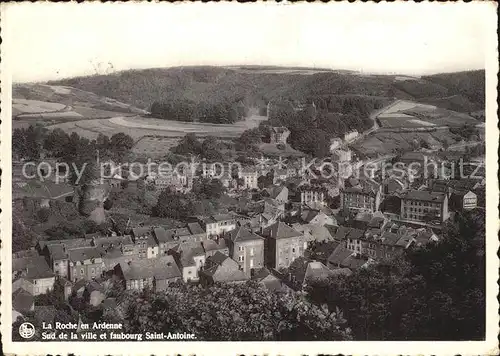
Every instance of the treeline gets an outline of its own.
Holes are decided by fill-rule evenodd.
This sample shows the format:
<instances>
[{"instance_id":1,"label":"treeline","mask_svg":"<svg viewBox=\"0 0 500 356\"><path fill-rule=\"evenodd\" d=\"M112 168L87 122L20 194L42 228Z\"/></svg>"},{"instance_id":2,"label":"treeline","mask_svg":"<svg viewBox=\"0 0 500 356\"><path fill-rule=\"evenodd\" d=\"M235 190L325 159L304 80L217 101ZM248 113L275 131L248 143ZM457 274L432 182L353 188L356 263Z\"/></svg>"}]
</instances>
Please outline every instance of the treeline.
<instances>
[{"instance_id":1,"label":"treeline","mask_svg":"<svg viewBox=\"0 0 500 356\"><path fill-rule=\"evenodd\" d=\"M244 103L242 98L221 98L220 100L208 102L197 102L186 99L167 99L153 102L151 106L151 115L158 118L170 120L189 122L196 122L220 124L230 124L243 119L248 113L248 108Z\"/></svg>"},{"instance_id":2,"label":"treeline","mask_svg":"<svg viewBox=\"0 0 500 356\"><path fill-rule=\"evenodd\" d=\"M100 133L96 139L92 140L80 136L75 132L68 134L61 129L49 130L40 126L31 126L27 128L18 128L13 131L12 140L12 144L13 156L18 159L37 161L44 157L53 158L60 162L64 162L70 166L74 165L80 170L84 166L83 175L78 184L85 184L97 176L99 170L96 165L98 156L100 161L112 160L116 162L123 162L129 154L134 142L130 136L123 133L117 133L110 137ZM76 180L75 171L71 168L69 180L73 184Z\"/></svg>"},{"instance_id":3,"label":"treeline","mask_svg":"<svg viewBox=\"0 0 500 356\"><path fill-rule=\"evenodd\" d=\"M127 333L144 333L152 330L169 333L183 332L195 334L198 341L269 341L324 340L332 341L351 340L351 334L340 311L317 306L309 302L299 293L272 292L255 282L247 282L243 284L216 284L206 288L199 286L177 284L169 285L168 291L154 294L145 292L141 295L126 295L121 304L125 314L124 328ZM117 315L114 319L120 319L122 315Z\"/></svg>"},{"instance_id":4,"label":"treeline","mask_svg":"<svg viewBox=\"0 0 500 356\"><path fill-rule=\"evenodd\" d=\"M332 96L308 97L305 105L298 111L297 104L290 100L272 101L268 119L271 126L286 126L291 132L289 142L294 149L316 156L321 157L328 154L330 138L340 137L347 132L354 130L361 132L373 126L373 122L370 117L371 112L382 107L387 103L386 99L381 99L373 97L334 95Z\"/></svg>"}]
</instances>

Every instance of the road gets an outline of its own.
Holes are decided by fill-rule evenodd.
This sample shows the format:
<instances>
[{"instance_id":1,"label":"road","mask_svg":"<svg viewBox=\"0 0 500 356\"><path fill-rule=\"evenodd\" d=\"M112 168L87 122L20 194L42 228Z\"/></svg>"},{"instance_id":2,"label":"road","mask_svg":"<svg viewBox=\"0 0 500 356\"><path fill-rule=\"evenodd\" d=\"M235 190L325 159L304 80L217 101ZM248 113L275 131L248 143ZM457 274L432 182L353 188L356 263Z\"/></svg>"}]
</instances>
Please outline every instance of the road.
<instances>
[{"instance_id":1,"label":"road","mask_svg":"<svg viewBox=\"0 0 500 356\"><path fill-rule=\"evenodd\" d=\"M348 143L344 144L346 145L350 145L356 142L361 139L365 138L366 136L379 129L379 126L376 119L378 116L391 108L395 105L402 101L398 99L382 108L377 110L370 114L370 118L373 122L373 126L369 129L364 131L358 135L358 136Z\"/></svg>"}]
</instances>

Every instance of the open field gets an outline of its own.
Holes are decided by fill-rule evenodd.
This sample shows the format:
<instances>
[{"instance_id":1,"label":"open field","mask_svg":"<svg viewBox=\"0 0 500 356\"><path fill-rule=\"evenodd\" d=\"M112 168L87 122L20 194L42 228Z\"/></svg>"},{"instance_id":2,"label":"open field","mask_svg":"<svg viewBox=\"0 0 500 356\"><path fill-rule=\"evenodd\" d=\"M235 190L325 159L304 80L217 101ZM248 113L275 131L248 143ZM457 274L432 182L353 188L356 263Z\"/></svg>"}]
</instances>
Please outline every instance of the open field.
<instances>
[{"instance_id":1,"label":"open field","mask_svg":"<svg viewBox=\"0 0 500 356\"><path fill-rule=\"evenodd\" d=\"M98 95L94 93L68 86L40 84L27 84L14 84L13 87L13 116L24 113L37 113L53 111L73 110L85 117L88 117L84 113L80 113L78 109L82 108L124 113L146 114L147 112L132 105L118 101L118 100Z\"/></svg>"},{"instance_id":2,"label":"open field","mask_svg":"<svg viewBox=\"0 0 500 356\"><path fill-rule=\"evenodd\" d=\"M138 140L132 149L133 153L140 155L144 155L150 157L164 156L172 147L176 146L180 138L178 137L172 137L150 136L144 136Z\"/></svg>"},{"instance_id":3,"label":"open field","mask_svg":"<svg viewBox=\"0 0 500 356\"><path fill-rule=\"evenodd\" d=\"M449 145L457 144L462 141L462 137L458 136L445 129L430 132L390 132L378 131L370 135L363 140L358 142L352 146L354 150L360 152L369 157L373 156L391 154L397 149L407 150L411 150L411 142L416 141L418 142L425 141L429 147L433 147L437 148L442 147L444 142Z\"/></svg>"},{"instance_id":4,"label":"open field","mask_svg":"<svg viewBox=\"0 0 500 356\"><path fill-rule=\"evenodd\" d=\"M16 116L22 114L36 113L55 112L64 110L67 106L59 103L55 103L37 100L31 100L25 99L13 98L12 103L12 112L13 116Z\"/></svg>"},{"instance_id":5,"label":"open field","mask_svg":"<svg viewBox=\"0 0 500 356\"><path fill-rule=\"evenodd\" d=\"M381 126L385 128L412 128L436 126L462 126L465 124L476 124L479 122L468 114L460 113L430 105L404 100L399 100L377 116Z\"/></svg>"}]
</instances>

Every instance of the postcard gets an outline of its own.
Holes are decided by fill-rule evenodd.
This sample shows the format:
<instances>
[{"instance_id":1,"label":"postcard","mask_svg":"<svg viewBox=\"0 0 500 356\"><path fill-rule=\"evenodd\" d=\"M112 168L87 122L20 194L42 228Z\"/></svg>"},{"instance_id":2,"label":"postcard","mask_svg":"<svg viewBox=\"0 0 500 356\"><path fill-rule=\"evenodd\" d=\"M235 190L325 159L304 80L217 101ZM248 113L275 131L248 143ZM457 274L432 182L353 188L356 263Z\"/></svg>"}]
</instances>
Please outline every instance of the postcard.
<instances>
[{"instance_id":1,"label":"postcard","mask_svg":"<svg viewBox=\"0 0 500 356\"><path fill-rule=\"evenodd\" d=\"M270 3L91 3L10 3L1 5L1 335L5 354L152 355L316 355L320 354L407 355L498 355L498 219L497 8L495 2L443 3Z\"/></svg>"}]
</instances>

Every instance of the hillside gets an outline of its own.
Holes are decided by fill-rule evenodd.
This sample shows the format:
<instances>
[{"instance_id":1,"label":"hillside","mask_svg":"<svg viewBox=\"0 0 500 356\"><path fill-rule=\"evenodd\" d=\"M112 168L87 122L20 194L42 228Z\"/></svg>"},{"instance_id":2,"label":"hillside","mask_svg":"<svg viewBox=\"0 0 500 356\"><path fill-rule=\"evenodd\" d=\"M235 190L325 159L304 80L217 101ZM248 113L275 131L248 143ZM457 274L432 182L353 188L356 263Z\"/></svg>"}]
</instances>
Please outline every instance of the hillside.
<instances>
[{"instance_id":1,"label":"hillside","mask_svg":"<svg viewBox=\"0 0 500 356\"><path fill-rule=\"evenodd\" d=\"M180 103L185 107L189 107L188 114L193 114L197 108L203 105L225 103L263 109L268 101L285 98L300 101L312 97L352 94L387 97L395 97L399 99L425 99L445 108L467 112L472 108L480 111L484 105L484 71L476 71L435 75L421 78L408 77L399 81L400 76L384 75L362 75L358 73L307 69L262 67L259 71L257 66L247 67L219 67L201 66L199 67L180 67L126 71L113 74L82 77L56 81L50 84L70 86L83 90L131 104L149 111L155 103L168 107ZM464 105L457 105L455 95L460 95L468 100Z\"/></svg>"}]
</instances>

